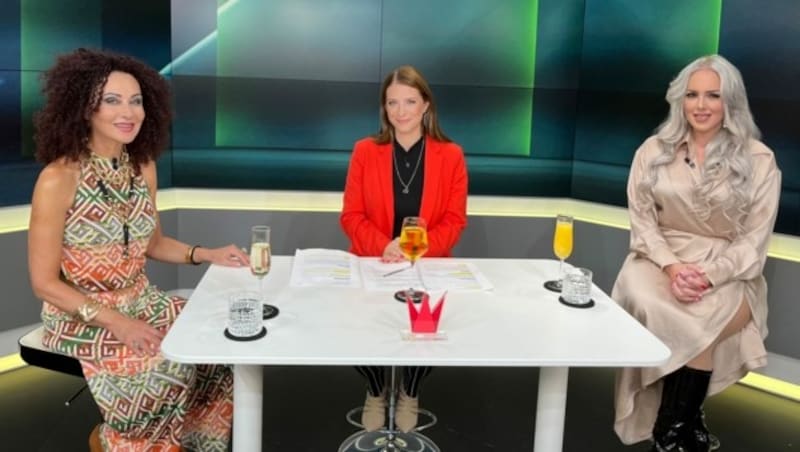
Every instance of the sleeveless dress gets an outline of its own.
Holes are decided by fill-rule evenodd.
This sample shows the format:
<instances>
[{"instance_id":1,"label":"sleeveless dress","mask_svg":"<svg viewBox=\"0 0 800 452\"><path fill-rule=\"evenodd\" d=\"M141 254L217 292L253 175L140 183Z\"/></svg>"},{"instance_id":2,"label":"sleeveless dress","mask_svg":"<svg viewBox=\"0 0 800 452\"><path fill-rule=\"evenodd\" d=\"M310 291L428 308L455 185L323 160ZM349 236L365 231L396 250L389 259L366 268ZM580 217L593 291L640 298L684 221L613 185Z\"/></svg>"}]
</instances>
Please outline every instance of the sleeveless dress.
<instances>
[{"instance_id":1,"label":"sleeveless dress","mask_svg":"<svg viewBox=\"0 0 800 452\"><path fill-rule=\"evenodd\" d=\"M82 323L78 318L44 301L42 315L45 332L43 343L46 347L79 359L90 390L105 420L100 433L104 449L117 452L138 451L177 451L181 446L194 451L227 451L232 419L232 374L227 366L191 365L169 361L161 355L141 357L103 328ZM187 300L168 296L150 283L144 273L146 248L156 226L156 210L142 175L135 175L126 161L116 170L110 160L93 155L81 162L81 174L74 201L66 216L61 259L61 279L105 307L144 321L163 332L168 331Z\"/></svg>"}]
</instances>

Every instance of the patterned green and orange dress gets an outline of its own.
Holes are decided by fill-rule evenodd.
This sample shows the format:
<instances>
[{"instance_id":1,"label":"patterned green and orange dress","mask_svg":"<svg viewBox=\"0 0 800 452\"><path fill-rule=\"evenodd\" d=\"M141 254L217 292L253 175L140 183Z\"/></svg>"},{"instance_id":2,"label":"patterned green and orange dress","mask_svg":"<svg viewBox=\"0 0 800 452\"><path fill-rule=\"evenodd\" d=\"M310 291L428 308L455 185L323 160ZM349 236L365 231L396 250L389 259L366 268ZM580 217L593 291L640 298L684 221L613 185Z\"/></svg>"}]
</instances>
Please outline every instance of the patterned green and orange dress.
<instances>
[{"instance_id":1,"label":"patterned green and orange dress","mask_svg":"<svg viewBox=\"0 0 800 452\"><path fill-rule=\"evenodd\" d=\"M222 366L181 364L167 360L161 355L140 357L105 329L85 324L45 301L42 312L45 329L44 346L79 358L90 390L105 420L100 432L104 449L117 452L136 451L172 451L182 447L195 451L226 451L230 436L232 413L232 375L229 368ZM73 204L67 213L61 260L61 278L94 300L125 315L145 321L164 332L170 328L187 300L168 296L150 283L144 273L146 248L156 225L156 209L141 175L135 175L124 154L122 163L117 170L110 160L94 155L81 162L80 180Z\"/></svg>"}]
</instances>

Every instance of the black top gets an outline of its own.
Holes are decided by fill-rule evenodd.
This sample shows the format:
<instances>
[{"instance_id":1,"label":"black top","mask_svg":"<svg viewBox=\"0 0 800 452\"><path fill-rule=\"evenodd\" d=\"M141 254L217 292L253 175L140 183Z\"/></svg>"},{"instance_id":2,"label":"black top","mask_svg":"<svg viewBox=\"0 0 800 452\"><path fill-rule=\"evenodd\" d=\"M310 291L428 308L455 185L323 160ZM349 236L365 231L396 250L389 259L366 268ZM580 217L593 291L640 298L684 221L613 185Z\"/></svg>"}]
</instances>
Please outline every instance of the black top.
<instances>
[{"instance_id":1,"label":"black top","mask_svg":"<svg viewBox=\"0 0 800 452\"><path fill-rule=\"evenodd\" d=\"M420 138L407 152L395 139L393 149L393 163L394 221L392 237L399 237L403 218L409 216L419 216L423 188L424 174L424 139Z\"/></svg>"}]
</instances>

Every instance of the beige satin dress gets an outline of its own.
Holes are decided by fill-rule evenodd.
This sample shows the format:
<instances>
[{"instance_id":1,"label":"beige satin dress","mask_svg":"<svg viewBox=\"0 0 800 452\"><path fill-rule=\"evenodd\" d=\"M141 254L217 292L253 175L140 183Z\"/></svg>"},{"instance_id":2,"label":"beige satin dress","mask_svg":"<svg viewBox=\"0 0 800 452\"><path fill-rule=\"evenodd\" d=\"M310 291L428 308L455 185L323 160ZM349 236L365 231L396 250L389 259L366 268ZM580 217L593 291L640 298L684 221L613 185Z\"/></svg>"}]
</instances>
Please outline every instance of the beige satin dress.
<instances>
[{"instance_id":1,"label":"beige satin dress","mask_svg":"<svg viewBox=\"0 0 800 452\"><path fill-rule=\"evenodd\" d=\"M663 341L672 351L671 359L663 366L647 368L624 368L617 374L615 430L623 443L630 444L650 438L660 402L662 377L681 367L708 347L731 320L742 302L748 303L753 317L743 330L720 343L715 349L713 359L714 367L708 394L718 393L753 369L766 365L766 352L763 341L767 334L767 288L762 272L766 260L768 243L777 216L781 176L772 151L761 142L753 141L751 147L753 159L753 200L743 221L744 232L737 234L734 225L719 208L713 208L708 220L700 220L693 212L693 189L702 179L702 170L699 165L692 168L685 160L687 143L681 145L674 161L660 168L657 181L653 188L654 209L638 209L640 198L636 188L645 175L650 163L661 151L656 137L649 137L636 152L630 173L627 190L631 228L630 253L623 264L612 291L612 298ZM661 269L670 264L680 262L701 265L714 287L699 302L686 304L677 301L670 292L668 276ZM721 185L711 193L716 201L729 195L728 187Z\"/></svg>"}]
</instances>

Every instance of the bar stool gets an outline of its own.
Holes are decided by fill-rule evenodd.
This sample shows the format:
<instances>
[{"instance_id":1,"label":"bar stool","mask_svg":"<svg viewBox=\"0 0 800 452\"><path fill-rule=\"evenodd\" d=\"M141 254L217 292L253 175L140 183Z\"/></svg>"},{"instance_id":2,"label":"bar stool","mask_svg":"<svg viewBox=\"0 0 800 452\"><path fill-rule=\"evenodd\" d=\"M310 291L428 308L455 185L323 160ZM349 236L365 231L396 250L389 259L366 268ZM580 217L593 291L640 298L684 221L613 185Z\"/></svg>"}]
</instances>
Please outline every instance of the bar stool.
<instances>
[{"instance_id":1,"label":"bar stool","mask_svg":"<svg viewBox=\"0 0 800 452\"><path fill-rule=\"evenodd\" d=\"M346 419L350 424L362 429L348 437L339 447L338 452L440 452L439 447L429 438L420 432L431 427L436 424L438 420L436 416L428 410L420 409L417 413L422 417L427 418L427 422L417 427L411 432L405 433L398 430L395 425L396 398L399 391L396 376L396 368L391 366L391 382L389 394L388 421L388 428L378 430L370 432L366 432L356 416L363 411L363 406L352 409L345 415Z\"/></svg>"}]
</instances>

